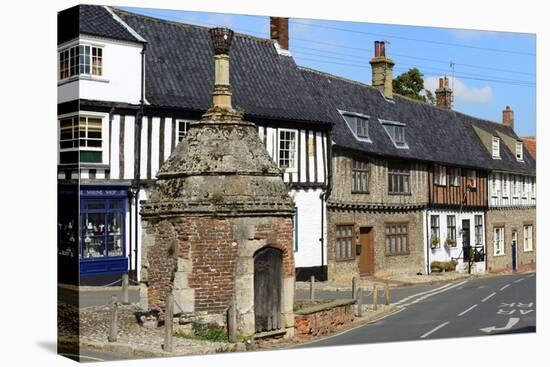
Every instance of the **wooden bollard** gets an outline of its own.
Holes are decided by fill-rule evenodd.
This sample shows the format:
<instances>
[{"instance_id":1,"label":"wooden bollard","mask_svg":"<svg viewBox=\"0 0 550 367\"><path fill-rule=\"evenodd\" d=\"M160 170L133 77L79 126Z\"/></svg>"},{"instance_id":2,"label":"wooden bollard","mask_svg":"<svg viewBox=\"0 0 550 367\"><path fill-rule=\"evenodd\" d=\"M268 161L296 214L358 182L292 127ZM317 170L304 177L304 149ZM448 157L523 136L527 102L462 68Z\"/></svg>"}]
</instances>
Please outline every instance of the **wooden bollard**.
<instances>
[{"instance_id":1,"label":"wooden bollard","mask_svg":"<svg viewBox=\"0 0 550 367\"><path fill-rule=\"evenodd\" d=\"M315 284L315 276L312 275L310 278L310 300L314 300L315 298L315 288L314 290Z\"/></svg>"},{"instance_id":2,"label":"wooden bollard","mask_svg":"<svg viewBox=\"0 0 550 367\"><path fill-rule=\"evenodd\" d=\"M122 276L122 302L124 305L128 305L130 303L129 300L129 296L128 292L129 286L129 278L127 273L124 273Z\"/></svg>"},{"instance_id":3,"label":"wooden bollard","mask_svg":"<svg viewBox=\"0 0 550 367\"><path fill-rule=\"evenodd\" d=\"M390 288L388 284L386 282L385 289L385 305L390 305Z\"/></svg>"},{"instance_id":4,"label":"wooden bollard","mask_svg":"<svg viewBox=\"0 0 550 367\"><path fill-rule=\"evenodd\" d=\"M378 288L376 284L374 284L373 287L373 310L376 311L378 307Z\"/></svg>"},{"instance_id":5,"label":"wooden bollard","mask_svg":"<svg viewBox=\"0 0 550 367\"><path fill-rule=\"evenodd\" d=\"M173 352L173 315L174 303L173 296L171 293L166 296L166 302L165 325L164 344L163 349L167 352Z\"/></svg>"},{"instance_id":6,"label":"wooden bollard","mask_svg":"<svg viewBox=\"0 0 550 367\"><path fill-rule=\"evenodd\" d=\"M357 315L358 317L362 317L363 316L363 312L362 305L363 307L362 292L363 294L362 289L360 286L357 291Z\"/></svg>"},{"instance_id":7,"label":"wooden bollard","mask_svg":"<svg viewBox=\"0 0 550 367\"><path fill-rule=\"evenodd\" d=\"M352 279L352 293L351 295L352 299L356 299L357 295L357 277L354 276Z\"/></svg>"},{"instance_id":8,"label":"wooden bollard","mask_svg":"<svg viewBox=\"0 0 550 367\"><path fill-rule=\"evenodd\" d=\"M227 321L228 333L228 341L232 343L236 343L236 309L234 301L232 301L228 309Z\"/></svg>"},{"instance_id":9,"label":"wooden bollard","mask_svg":"<svg viewBox=\"0 0 550 367\"><path fill-rule=\"evenodd\" d=\"M109 330L108 341L111 342L116 342L117 340L118 328L118 309L117 296L113 295L112 294L110 307L111 309L111 321Z\"/></svg>"}]
</instances>

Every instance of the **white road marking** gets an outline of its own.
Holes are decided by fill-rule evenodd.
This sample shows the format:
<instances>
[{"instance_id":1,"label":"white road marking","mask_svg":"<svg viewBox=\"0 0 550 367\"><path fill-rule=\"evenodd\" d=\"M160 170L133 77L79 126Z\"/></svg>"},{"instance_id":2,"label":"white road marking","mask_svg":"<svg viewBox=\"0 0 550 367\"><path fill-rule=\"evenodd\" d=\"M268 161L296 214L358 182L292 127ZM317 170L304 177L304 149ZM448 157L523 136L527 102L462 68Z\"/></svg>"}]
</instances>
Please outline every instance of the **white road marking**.
<instances>
[{"instance_id":1,"label":"white road marking","mask_svg":"<svg viewBox=\"0 0 550 367\"><path fill-rule=\"evenodd\" d=\"M518 283L524 280L524 278L521 278L515 281L514 282L514 283Z\"/></svg>"},{"instance_id":2,"label":"white road marking","mask_svg":"<svg viewBox=\"0 0 550 367\"><path fill-rule=\"evenodd\" d=\"M438 326L430 331L426 333L419 337L421 338L425 338L438 330L442 328L450 323L449 321L446 322Z\"/></svg>"},{"instance_id":3,"label":"white road marking","mask_svg":"<svg viewBox=\"0 0 550 367\"><path fill-rule=\"evenodd\" d=\"M448 283L440 287L422 292L417 293L406 297L395 303L397 304L402 304L413 298L420 296L446 288L452 285L452 283Z\"/></svg>"},{"instance_id":4,"label":"white road marking","mask_svg":"<svg viewBox=\"0 0 550 367\"><path fill-rule=\"evenodd\" d=\"M483 301L480 302L484 302L486 301L492 297L497 293L495 292L493 292L493 293L481 300Z\"/></svg>"},{"instance_id":5,"label":"white road marking","mask_svg":"<svg viewBox=\"0 0 550 367\"><path fill-rule=\"evenodd\" d=\"M520 319L518 318L510 318L507 324L503 327L498 328L495 326L493 326L485 328L480 329L480 330L485 332L488 333L495 331L500 331L507 330L511 328L518 323Z\"/></svg>"},{"instance_id":6,"label":"white road marking","mask_svg":"<svg viewBox=\"0 0 550 367\"><path fill-rule=\"evenodd\" d=\"M469 281L465 281L458 283L448 287L440 290L436 292L429 293L407 304L404 305L406 306L413 305L434 295L442 293L449 290L460 286L468 282Z\"/></svg>"},{"instance_id":7,"label":"white road marking","mask_svg":"<svg viewBox=\"0 0 550 367\"><path fill-rule=\"evenodd\" d=\"M83 355L79 355L67 353L59 353L59 355L69 357L76 357L80 359L88 359L94 361L102 362L106 360L98 358Z\"/></svg>"},{"instance_id":8,"label":"white road marking","mask_svg":"<svg viewBox=\"0 0 550 367\"><path fill-rule=\"evenodd\" d=\"M499 289L501 290L501 291L509 287L511 285L509 284L506 285Z\"/></svg>"},{"instance_id":9,"label":"white road marking","mask_svg":"<svg viewBox=\"0 0 550 367\"><path fill-rule=\"evenodd\" d=\"M530 278L534 276L536 274L531 274L526 277L529 278Z\"/></svg>"},{"instance_id":10,"label":"white road marking","mask_svg":"<svg viewBox=\"0 0 550 367\"><path fill-rule=\"evenodd\" d=\"M457 315L460 316L461 316L465 314L471 310L477 307L479 305L477 304L476 304L472 306L471 307Z\"/></svg>"}]
</instances>

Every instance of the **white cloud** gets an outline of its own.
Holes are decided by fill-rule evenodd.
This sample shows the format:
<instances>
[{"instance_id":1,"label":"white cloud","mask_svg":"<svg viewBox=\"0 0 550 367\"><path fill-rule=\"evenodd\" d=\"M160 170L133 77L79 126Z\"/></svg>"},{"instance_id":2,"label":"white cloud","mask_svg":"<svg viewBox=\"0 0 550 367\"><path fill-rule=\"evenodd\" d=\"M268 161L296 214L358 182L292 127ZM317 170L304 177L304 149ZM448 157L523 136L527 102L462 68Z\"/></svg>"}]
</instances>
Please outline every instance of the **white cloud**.
<instances>
[{"instance_id":1,"label":"white cloud","mask_svg":"<svg viewBox=\"0 0 550 367\"><path fill-rule=\"evenodd\" d=\"M492 88L488 86L478 87L472 87L467 85L458 78L454 77L454 81L449 80L450 85L453 89L454 99L455 103L489 103L493 98ZM425 88L433 92L438 88L439 82L439 77L427 77L424 82Z\"/></svg>"}]
</instances>

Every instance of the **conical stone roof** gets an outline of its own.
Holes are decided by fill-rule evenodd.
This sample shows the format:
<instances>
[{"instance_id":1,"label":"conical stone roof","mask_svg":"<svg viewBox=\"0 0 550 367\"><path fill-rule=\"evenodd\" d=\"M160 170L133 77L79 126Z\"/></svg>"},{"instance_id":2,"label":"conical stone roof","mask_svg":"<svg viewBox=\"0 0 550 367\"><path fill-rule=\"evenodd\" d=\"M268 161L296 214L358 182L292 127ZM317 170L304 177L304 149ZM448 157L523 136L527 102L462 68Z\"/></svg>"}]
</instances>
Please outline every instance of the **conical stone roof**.
<instances>
[{"instance_id":1,"label":"conical stone roof","mask_svg":"<svg viewBox=\"0 0 550 367\"><path fill-rule=\"evenodd\" d=\"M187 136L160 168L149 200L142 203L142 216L170 216L186 213L192 214L241 216L272 215L292 215L294 211L294 204L282 179L282 173L268 154L257 133L256 127L253 123L242 121L242 114L232 110L213 107L203 116L201 121L191 123Z\"/></svg>"}]
</instances>

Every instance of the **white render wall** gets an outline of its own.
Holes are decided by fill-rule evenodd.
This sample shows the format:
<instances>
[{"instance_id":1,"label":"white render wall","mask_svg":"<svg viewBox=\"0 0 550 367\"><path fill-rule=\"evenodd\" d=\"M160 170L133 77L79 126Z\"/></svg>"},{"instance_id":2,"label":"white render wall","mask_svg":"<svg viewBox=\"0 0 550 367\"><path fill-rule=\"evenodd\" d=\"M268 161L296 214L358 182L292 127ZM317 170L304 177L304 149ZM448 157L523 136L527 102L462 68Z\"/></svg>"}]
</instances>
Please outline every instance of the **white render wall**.
<instances>
[{"instance_id":1,"label":"white render wall","mask_svg":"<svg viewBox=\"0 0 550 367\"><path fill-rule=\"evenodd\" d=\"M430 209L427 216L424 220L424 232L426 237L424 242L425 256L429 250L429 263L436 261L449 261L453 258L462 257L458 260L457 271L463 272L468 270L462 259L463 255L462 250L463 245L461 232L462 226L462 220L470 220L470 245L475 246L475 215L482 215L482 243L485 253L487 250L485 242L485 216L483 211L464 211L460 213L456 210L444 210ZM431 222L430 215L439 215L440 237L440 247L435 249L429 248L431 236ZM447 235L447 215L454 215L456 226L456 246L446 249L444 245ZM472 269L472 273L481 273L485 272L485 261L476 264ZM425 260L426 269L429 265L428 258L426 255Z\"/></svg>"},{"instance_id":2,"label":"white render wall","mask_svg":"<svg viewBox=\"0 0 550 367\"><path fill-rule=\"evenodd\" d=\"M58 81L58 104L79 98L82 99L139 104L141 97L141 58L142 44L132 43L87 36L80 36L78 40L72 41L59 46L58 51L77 44L86 44L103 47L103 69L102 76L84 76L70 80Z\"/></svg>"},{"instance_id":3,"label":"white render wall","mask_svg":"<svg viewBox=\"0 0 550 367\"><path fill-rule=\"evenodd\" d=\"M521 206L531 206L536 205L536 177L517 175L501 172L492 172L489 176L488 184L489 206L494 207ZM516 181L516 185L514 190L514 177ZM524 181L526 185L522 185Z\"/></svg>"},{"instance_id":4,"label":"white render wall","mask_svg":"<svg viewBox=\"0 0 550 367\"><path fill-rule=\"evenodd\" d=\"M320 196L323 190L319 189L302 190L291 190L289 193L294 200L297 207L298 217L298 243L294 253L295 263L295 268L322 266L321 259L323 256L323 263L326 264L326 244L327 240L326 229L326 207L324 202ZM322 211L324 215L323 226L321 226L321 221ZM320 238L325 239L322 245ZM320 254L323 250L323 255Z\"/></svg>"}]
</instances>

